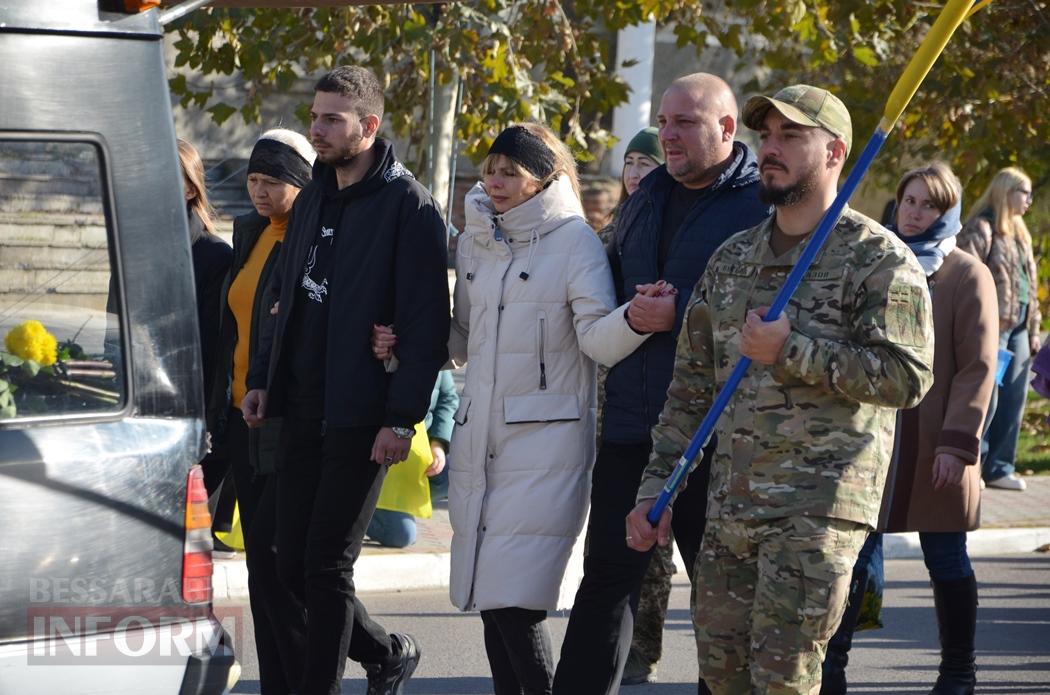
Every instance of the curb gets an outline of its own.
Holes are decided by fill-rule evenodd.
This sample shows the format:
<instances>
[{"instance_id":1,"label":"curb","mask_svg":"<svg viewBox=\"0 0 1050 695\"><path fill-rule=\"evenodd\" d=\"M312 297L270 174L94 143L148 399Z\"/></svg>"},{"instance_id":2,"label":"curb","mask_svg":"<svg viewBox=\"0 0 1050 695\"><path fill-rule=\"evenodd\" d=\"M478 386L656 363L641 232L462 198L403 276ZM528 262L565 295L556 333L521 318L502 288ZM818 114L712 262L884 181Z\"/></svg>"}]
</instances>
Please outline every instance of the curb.
<instances>
[{"instance_id":1,"label":"curb","mask_svg":"<svg viewBox=\"0 0 1050 695\"><path fill-rule=\"evenodd\" d=\"M421 590L448 589L451 569L451 552L432 553L376 552L361 555L354 566L354 581L356 592L397 592ZM231 559L214 559L213 564L213 601L248 599L248 574L243 554ZM567 566L559 597L559 608L570 609L583 574L583 535L575 544Z\"/></svg>"},{"instance_id":2,"label":"curb","mask_svg":"<svg viewBox=\"0 0 1050 695\"><path fill-rule=\"evenodd\" d=\"M354 565L354 583L357 591L363 592L425 590L448 588L450 572L450 553L381 553L362 555ZM248 573L244 559L241 555L232 559L216 559L213 564L213 600L248 599Z\"/></svg>"},{"instance_id":3,"label":"curb","mask_svg":"<svg viewBox=\"0 0 1050 695\"><path fill-rule=\"evenodd\" d=\"M984 557L1005 554L1031 552L1050 543L1050 527L1035 527L1031 528L981 529L967 533L967 551L970 557ZM889 559L922 559L923 555L919 541L919 533L901 533L899 534L885 534L884 539L884 558Z\"/></svg>"},{"instance_id":4,"label":"curb","mask_svg":"<svg viewBox=\"0 0 1050 695\"><path fill-rule=\"evenodd\" d=\"M354 565L354 582L358 592L394 592L441 589L449 587L450 566L450 552L438 553L371 553L362 555ZM981 529L967 534L967 549L971 557L982 557L1002 554L1031 552L1050 543L1050 527L1005 529ZM214 561L213 582L213 600L235 600L248 598L247 571L243 556L232 559L218 559ZM921 559L923 556L917 533L885 534L884 541L884 558L889 559ZM563 584L559 603L571 602L582 574L582 542L577 542ZM673 555L678 571L684 571L684 565L676 547Z\"/></svg>"}]
</instances>

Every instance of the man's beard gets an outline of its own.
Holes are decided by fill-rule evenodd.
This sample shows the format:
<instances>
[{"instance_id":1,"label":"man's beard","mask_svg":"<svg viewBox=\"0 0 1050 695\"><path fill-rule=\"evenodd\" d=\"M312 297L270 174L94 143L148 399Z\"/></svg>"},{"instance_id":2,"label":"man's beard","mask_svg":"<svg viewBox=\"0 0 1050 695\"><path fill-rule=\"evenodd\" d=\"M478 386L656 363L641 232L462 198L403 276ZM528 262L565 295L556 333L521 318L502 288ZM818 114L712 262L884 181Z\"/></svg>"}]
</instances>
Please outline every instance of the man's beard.
<instances>
[{"instance_id":1,"label":"man's beard","mask_svg":"<svg viewBox=\"0 0 1050 695\"><path fill-rule=\"evenodd\" d=\"M363 137L361 134L356 134L344 147L338 150L333 150L324 154L318 153L317 158L323 163L338 169L350 166L356 157L360 155L365 149L362 145Z\"/></svg>"},{"instance_id":2,"label":"man's beard","mask_svg":"<svg viewBox=\"0 0 1050 695\"><path fill-rule=\"evenodd\" d=\"M760 181L759 197L762 202L778 207L789 207L803 202L816 187L817 181L817 175L814 168L809 168L803 171L795 182L779 187L775 187L768 184L763 180Z\"/></svg>"}]
</instances>

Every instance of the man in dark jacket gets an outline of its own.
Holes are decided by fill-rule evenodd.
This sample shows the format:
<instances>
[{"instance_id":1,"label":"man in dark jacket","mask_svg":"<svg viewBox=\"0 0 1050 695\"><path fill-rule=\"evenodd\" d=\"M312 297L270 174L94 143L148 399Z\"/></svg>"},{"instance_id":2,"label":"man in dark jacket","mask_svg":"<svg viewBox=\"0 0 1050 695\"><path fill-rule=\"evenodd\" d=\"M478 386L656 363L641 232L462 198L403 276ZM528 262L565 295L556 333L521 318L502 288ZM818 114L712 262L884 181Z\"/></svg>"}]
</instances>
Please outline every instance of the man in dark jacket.
<instances>
[{"instance_id":1,"label":"man in dark jacket","mask_svg":"<svg viewBox=\"0 0 1050 695\"><path fill-rule=\"evenodd\" d=\"M645 298L629 312L628 321L636 331L655 333L644 345L611 369L607 379L601 442L594 469L584 578L574 603L554 683L555 694L617 693L633 630L633 612L649 556L629 549L624 542L625 517L631 510L651 449L650 431L662 409L673 370L677 338L689 296L714 250L733 234L761 222L772 210L758 198L759 178L754 155L743 143L735 142L738 107L729 85L714 75L699 73L678 78L663 94L657 119L666 163L646 176L637 192L624 203L609 250L619 302L633 296L639 287L664 280L679 291L673 296ZM706 467L693 473L689 497L676 502L674 535L689 567L699 550L706 505Z\"/></svg>"},{"instance_id":2,"label":"man in dark jacket","mask_svg":"<svg viewBox=\"0 0 1050 695\"><path fill-rule=\"evenodd\" d=\"M410 635L389 634L370 618L355 594L352 572L388 466L406 459L414 424L425 419L436 375L447 359L449 312L444 224L431 196L395 158L390 144L377 136L383 113L383 94L376 76L361 67L338 67L316 83L310 136L317 154L314 176L294 204L274 283L278 309L249 372L242 410L249 425L257 425L265 417L284 416L277 462L277 563L281 580L300 598L307 613L307 653L301 695L339 693L347 655L364 665L371 693L398 694L419 661L419 647ZM399 369L390 375L370 352L370 338L374 324L397 326Z\"/></svg>"}]
</instances>

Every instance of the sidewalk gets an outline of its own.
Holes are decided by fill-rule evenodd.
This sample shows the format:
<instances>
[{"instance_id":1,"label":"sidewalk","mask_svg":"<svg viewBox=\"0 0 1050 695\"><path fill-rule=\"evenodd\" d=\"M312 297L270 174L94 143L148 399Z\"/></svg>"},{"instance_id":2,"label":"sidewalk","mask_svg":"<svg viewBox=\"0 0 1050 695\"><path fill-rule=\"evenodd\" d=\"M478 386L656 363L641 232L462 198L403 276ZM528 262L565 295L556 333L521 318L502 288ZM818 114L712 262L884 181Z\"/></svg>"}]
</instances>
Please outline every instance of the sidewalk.
<instances>
[{"instance_id":1,"label":"sidewalk","mask_svg":"<svg viewBox=\"0 0 1050 695\"><path fill-rule=\"evenodd\" d=\"M355 585L359 591L404 591L447 587L450 567L449 547L452 534L446 503L435 506L433 518L418 521L417 544L402 550L383 548L368 542L355 566ZM1029 489L1023 493L991 489L983 491L980 529L968 535L968 548L971 556L975 557L1008 553L1029 552L1050 544L1050 476L1025 477ZM236 559L216 560L213 580L215 600L247 598L247 574L242 553ZM887 559L921 558L917 534L894 534L886 536L884 549ZM570 565L571 575L577 574L583 562L578 553L583 543L577 543L577 551ZM681 561L676 552L676 562L681 569ZM573 583L570 575L566 583Z\"/></svg>"}]
</instances>

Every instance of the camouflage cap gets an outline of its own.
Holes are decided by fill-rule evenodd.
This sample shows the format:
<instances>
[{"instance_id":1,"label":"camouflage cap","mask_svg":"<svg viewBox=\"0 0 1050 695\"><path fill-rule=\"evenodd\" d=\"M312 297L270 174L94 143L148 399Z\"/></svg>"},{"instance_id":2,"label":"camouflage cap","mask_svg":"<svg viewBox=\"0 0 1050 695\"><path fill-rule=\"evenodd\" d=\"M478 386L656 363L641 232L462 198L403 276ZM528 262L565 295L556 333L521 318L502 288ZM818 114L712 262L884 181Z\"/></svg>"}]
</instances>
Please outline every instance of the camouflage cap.
<instances>
[{"instance_id":1,"label":"camouflage cap","mask_svg":"<svg viewBox=\"0 0 1050 695\"><path fill-rule=\"evenodd\" d=\"M769 109L774 107L786 118L793 122L803 125L822 128L845 141L847 156L852 145L852 126L849 112L841 100L826 90L808 85L800 84L783 88L772 97L762 96L751 97L746 103L742 112L742 121L749 129L756 130L760 129Z\"/></svg>"}]
</instances>

